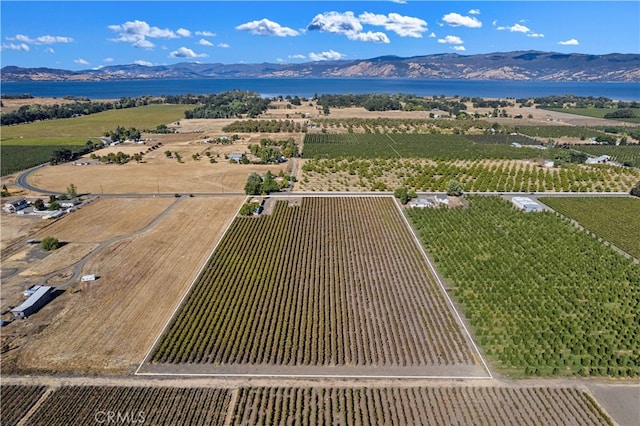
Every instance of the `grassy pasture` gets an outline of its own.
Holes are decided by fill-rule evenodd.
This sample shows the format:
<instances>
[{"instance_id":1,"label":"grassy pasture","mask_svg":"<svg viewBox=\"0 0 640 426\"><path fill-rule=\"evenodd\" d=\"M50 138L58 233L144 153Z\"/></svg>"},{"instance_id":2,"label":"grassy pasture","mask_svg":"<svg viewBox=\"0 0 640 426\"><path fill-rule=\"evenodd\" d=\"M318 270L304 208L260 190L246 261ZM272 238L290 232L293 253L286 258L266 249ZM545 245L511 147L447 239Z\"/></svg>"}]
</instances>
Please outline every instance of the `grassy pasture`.
<instances>
[{"instance_id":1,"label":"grassy pasture","mask_svg":"<svg viewBox=\"0 0 640 426\"><path fill-rule=\"evenodd\" d=\"M640 226L640 199L634 198L576 198L572 197L562 198L541 198L540 200L555 210L575 220L587 229L604 239L612 243L636 257L640 259L640 240L638 233Z\"/></svg>"},{"instance_id":2,"label":"grassy pasture","mask_svg":"<svg viewBox=\"0 0 640 426\"><path fill-rule=\"evenodd\" d=\"M547 110L577 115L598 118L603 118L608 113L613 112L616 110L605 108L544 108ZM613 120L635 123L640 123L640 117L633 118L618 118Z\"/></svg>"}]
</instances>

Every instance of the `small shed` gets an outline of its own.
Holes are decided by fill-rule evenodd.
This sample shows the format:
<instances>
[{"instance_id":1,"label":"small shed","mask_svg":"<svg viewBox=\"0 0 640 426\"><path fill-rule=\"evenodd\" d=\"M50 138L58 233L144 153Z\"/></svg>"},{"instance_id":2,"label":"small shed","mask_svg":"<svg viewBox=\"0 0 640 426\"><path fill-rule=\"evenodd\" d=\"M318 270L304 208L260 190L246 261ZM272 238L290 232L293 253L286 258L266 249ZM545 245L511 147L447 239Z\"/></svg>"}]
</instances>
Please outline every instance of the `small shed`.
<instances>
[{"instance_id":1,"label":"small shed","mask_svg":"<svg viewBox=\"0 0 640 426\"><path fill-rule=\"evenodd\" d=\"M431 207L432 203L428 200L424 199L418 199L420 198L412 200L408 203L409 208L424 208Z\"/></svg>"},{"instance_id":2,"label":"small shed","mask_svg":"<svg viewBox=\"0 0 640 426\"><path fill-rule=\"evenodd\" d=\"M8 213L14 213L18 211L22 210L28 207L29 203L24 199L20 199L12 202L5 203L3 207L3 210Z\"/></svg>"},{"instance_id":3,"label":"small shed","mask_svg":"<svg viewBox=\"0 0 640 426\"><path fill-rule=\"evenodd\" d=\"M534 201L527 197L513 197L511 201L518 208L526 212L537 212L542 211L542 206L538 203Z\"/></svg>"},{"instance_id":4,"label":"small shed","mask_svg":"<svg viewBox=\"0 0 640 426\"><path fill-rule=\"evenodd\" d=\"M240 153L230 153L228 156L229 159L234 161L238 163L240 163L242 159L242 154Z\"/></svg>"},{"instance_id":5,"label":"small shed","mask_svg":"<svg viewBox=\"0 0 640 426\"><path fill-rule=\"evenodd\" d=\"M607 163L610 159L611 157L607 155L600 155L602 156L595 157L591 157L586 159L585 164L603 164Z\"/></svg>"},{"instance_id":6,"label":"small shed","mask_svg":"<svg viewBox=\"0 0 640 426\"><path fill-rule=\"evenodd\" d=\"M88 274L90 275L85 275L81 277L81 281L83 282L94 281L96 280L96 275L94 274Z\"/></svg>"},{"instance_id":7,"label":"small shed","mask_svg":"<svg viewBox=\"0 0 640 426\"><path fill-rule=\"evenodd\" d=\"M14 319L24 319L36 312L51 300L54 287L50 286L41 286L20 305L12 309L11 311L13 315Z\"/></svg>"}]
</instances>

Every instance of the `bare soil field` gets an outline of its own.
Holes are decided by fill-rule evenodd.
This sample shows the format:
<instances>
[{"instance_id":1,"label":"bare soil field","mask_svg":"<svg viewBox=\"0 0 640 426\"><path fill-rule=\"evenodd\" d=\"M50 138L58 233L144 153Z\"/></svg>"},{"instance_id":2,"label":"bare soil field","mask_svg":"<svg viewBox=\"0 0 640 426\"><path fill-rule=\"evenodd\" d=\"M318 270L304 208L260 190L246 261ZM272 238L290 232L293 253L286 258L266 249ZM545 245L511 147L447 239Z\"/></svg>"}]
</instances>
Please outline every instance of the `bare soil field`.
<instances>
[{"instance_id":1,"label":"bare soil field","mask_svg":"<svg viewBox=\"0 0 640 426\"><path fill-rule=\"evenodd\" d=\"M80 287L74 292L65 292L27 321L11 324L3 329L3 338L12 338L10 350L2 355L2 371L94 372L111 373L130 372L142 359L209 254L210 250L234 215L244 197L183 197L149 230L109 245L87 263L85 271L97 272L101 277L90 285ZM97 221L105 213L96 209L94 213Z\"/></svg>"}]
</instances>

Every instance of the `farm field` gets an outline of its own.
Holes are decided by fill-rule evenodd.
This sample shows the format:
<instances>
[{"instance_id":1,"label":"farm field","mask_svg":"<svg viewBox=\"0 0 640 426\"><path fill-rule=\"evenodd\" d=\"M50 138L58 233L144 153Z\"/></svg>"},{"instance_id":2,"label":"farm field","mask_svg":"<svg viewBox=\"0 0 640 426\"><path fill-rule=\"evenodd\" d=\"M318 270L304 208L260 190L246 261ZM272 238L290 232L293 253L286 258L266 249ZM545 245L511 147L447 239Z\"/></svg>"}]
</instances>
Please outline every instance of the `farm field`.
<instances>
[{"instance_id":1,"label":"farm field","mask_svg":"<svg viewBox=\"0 0 640 426\"><path fill-rule=\"evenodd\" d=\"M572 387L511 386L469 386L461 385L394 387L320 387L283 386L275 387L241 387L237 388L142 386L65 386L52 390L28 420L29 425L91 425L106 417L108 412L119 413L122 419L147 424L231 425L275 424L314 425L325 424L359 425L363 424L500 425L613 425L613 421L589 393ZM27 386L11 386L11 396L34 392ZM14 412L6 424L13 425L24 416L25 412ZM2 385L3 394L10 387ZM15 403L15 397L6 403Z\"/></svg>"},{"instance_id":2,"label":"farm field","mask_svg":"<svg viewBox=\"0 0 640 426\"><path fill-rule=\"evenodd\" d=\"M87 261L82 273L97 273L100 278L89 286L77 286L75 292L66 292L54 300L28 322L13 324L3 330L3 339L14 339L9 343L14 349L3 354L2 372L26 371L87 372L116 373L131 372L138 365L197 274L198 268L205 263L212 247L237 211L244 197L183 197L173 200L174 204L162 214L151 228L106 245L98 254ZM130 221L131 230L134 222L141 226L151 217L145 201L130 203L127 215L138 215L142 219ZM87 235L74 228L74 222L69 220L60 235L75 235L84 239ZM105 211L90 205L88 211L97 223L104 217ZM22 329L33 323L24 336ZM157 199L160 204L166 205L166 200ZM110 236L107 225L104 237ZM104 205L117 206L109 201ZM82 214L83 209L73 214ZM43 324L34 329L35 324ZM118 216L117 208L113 213Z\"/></svg>"},{"instance_id":3,"label":"farm field","mask_svg":"<svg viewBox=\"0 0 640 426\"><path fill-rule=\"evenodd\" d=\"M402 186L421 192L444 191L448 181L455 179L462 183L465 192L628 192L640 179L640 172L634 169L599 165L592 166L582 165L568 165L553 168L539 167L536 162L516 160L437 161L421 159L368 159L339 158L335 159L307 159L298 170L296 189L312 191L392 191Z\"/></svg>"},{"instance_id":4,"label":"farm field","mask_svg":"<svg viewBox=\"0 0 640 426\"><path fill-rule=\"evenodd\" d=\"M501 138L497 138L495 143L487 143L485 138L481 143L477 143L463 135L444 134L359 134L306 134L304 140L304 158L336 158L340 157L375 158L427 158L437 160L469 160L492 159L526 159L547 158L554 155L555 150L517 149L505 143ZM515 136L513 142L518 141Z\"/></svg>"},{"instance_id":5,"label":"farm field","mask_svg":"<svg viewBox=\"0 0 640 426\"><path fill-rule=\"evenodd\" d=\"M631 197L627 198L578 198L570 197L564 198L549 197L538 199L558 212L575 220L582 226L603 239L610 242L635 257L640 259L640 239L638 230L640 230L640 199Z\"/></svg>"},{"instance_id":6,"label":"farm field","mask_svg":"<svg viewBox=\"0 0 640 426\"><path fill-rule=\"evenodd\" d=\"M549 212L527 214L517 210L500 197L469 197L469 209L412 209L407 212L425 246L452 287L456 299L462 306L476 339L487 355L501 371L511 376L536 375L566 375L636 377L640 374L638 355L640 351L640 325L634 320L640 299L640 266L634 263L554 214Z\"/></svg>"},{"instance_id":7,"label":"farm field","mask_svg":"<svg viewBox=\"0 0 640 426\"><path fill-rule=\"evenodd\" d=\"M633 167L640 168L640 145L615 146L605 145L580 145L572 148L584 152L593 156L607 155L611 156L611 160L621 163L621 164L627 162Z\"/></svg>"},{"instance_id":8,"label":"farm field","mask_svg":"<svg viewBox=\"0 0 640 426\"><path fill-rule=\"evenodd\" d=\"M518 132L527 136L547 139L548 138L557 138L568 137L588 140L593 137L608 135L602 131L587 127L575 125L576 126L566 125L554 125L542 124L538 126L518 126Z\"/></svg>"},{"instance_id":9,"label":"farm field","mask_svg":"<svg viewBox=\"0 0 640 426\"><path fill-rule=\"evenodd\" d=\"M0 388L0 411L2 414L2 425L16 425L28 412L44 394L46 390L45 386L3 385Z\"/></svg>"},{"instance_id":10,"label":"farm field","mask_svg":"<svg viewBox=\"0 0 640 426\"><path fill-rule=\"evenodd\" d=\"M588 108L545 108L545 110L555 111L565 113L598 118L603 118L608 113L616 111L615 109L607 108L599 108L592 107ZM610 119L612 120L616 120L633 123L640 123L640 117L633 118L624 118Z\"/></svg>"},{"instance_id":11,"label":"farm field","mask_svg":"<svg viewBox=\"0 0 640 426\"><path fill-rule=\"evenodd\" d=\"M74 152L79 152L84 148L86 139L80 138L51 138L46 145L36 145L43 142L39 139L33 139L33 144L18 145L4 144L1 145L1 157L0 176L4 176L42 164L46 163L50 161L56 149L68 149Z\"/></svg>"},{"instance_id":12,"label":"farm field","mask_svg":"<svg viewBox=\"0 0 640 426\"><path fill-rule=\"evenodd\" d=\"M444 375L485 376L478 358L431 273L424 258L391 197L306 198L276 202L271 215L236 218L178 312L159 341L142 371L225 373L232 372L322 374L409 374L413 376Z\"/></svg>"}]
</instances>

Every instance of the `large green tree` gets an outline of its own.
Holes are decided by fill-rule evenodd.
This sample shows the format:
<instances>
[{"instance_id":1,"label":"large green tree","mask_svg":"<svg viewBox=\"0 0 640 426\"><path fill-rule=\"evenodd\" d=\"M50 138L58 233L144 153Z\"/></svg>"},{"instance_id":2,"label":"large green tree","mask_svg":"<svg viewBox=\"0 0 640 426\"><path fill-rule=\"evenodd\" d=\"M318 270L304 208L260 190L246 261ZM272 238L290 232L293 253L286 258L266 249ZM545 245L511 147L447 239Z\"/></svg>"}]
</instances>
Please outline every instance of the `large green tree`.
<instances>
[{"instance_id":1,"label":"large green tree","mask_svg":"<svg viewBox=\"0 0 640 426\"><path fill-rule=\"evenodd\" d=\"M262 190L262 178L257 173L253 173L248 176L247 181L245 185L245 193L249 195L256 195L261 194Z\"/></svg>"},{"instance_id":2,"label":"large green tree","mask_svg":"<svg viewBox=\"0 0 640 426\"><path fill-rule=\"evenodd\" d=\"M452 196L458 196L462 195L463 191L463 189L462 185L459 181L455 180L451 180L447 183L446 187L446 191L447 195Z\"/></svg>"}]
</instances>

